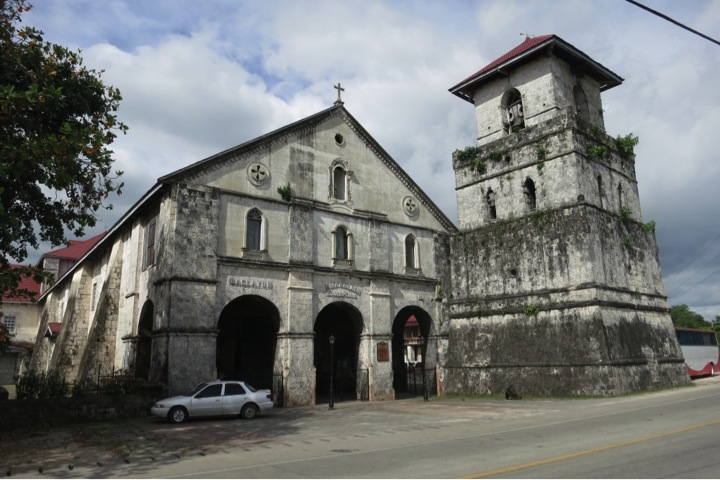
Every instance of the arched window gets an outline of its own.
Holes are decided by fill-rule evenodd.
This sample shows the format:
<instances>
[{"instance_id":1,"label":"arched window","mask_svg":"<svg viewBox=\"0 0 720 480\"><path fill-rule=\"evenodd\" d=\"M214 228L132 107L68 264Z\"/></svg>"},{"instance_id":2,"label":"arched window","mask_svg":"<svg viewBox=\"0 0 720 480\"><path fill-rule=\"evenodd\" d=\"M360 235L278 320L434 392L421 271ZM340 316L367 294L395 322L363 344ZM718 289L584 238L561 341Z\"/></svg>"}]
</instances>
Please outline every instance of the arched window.
<instances>
[{"instance_id":1,"label":"arched window","mask_svg":"<svg viewBox=\"0 0 720 480\"><path fill-rule=\"evenodd\" d=\"M346 260L350 259L349 253L349 236L346 229L343 227L337 227L333 233L334 241L334 259L341 260Z\"/></svg>"},{"instance_id":2,"label":"arched window","mask_svg":"<svg viewBox=\"0 0 720 480\"><path fill-rule=\"evenodd\" d=\"M497 218L496 207L495 194L492 189L489 189L486 197L488 209L489 217L491 220Z\"/></svg>"},{"instance_id":3,"label":"arched window","mask_svg":"<svg viewBox=\"0 0 720 480\"><path fill-rule=\"evenodd\" d=\"M347 177L345 169L342 166L338 165L333 169L333 197L334 199L343 201L347 200L346 181Z\"/></svg>"},{"instance_id":4,"label":"arched window","mask_svg":"<svg viewBox=\"0 0 720 480\"><path fill-rule=\"evenodd\" d=\"M537 205L536 200L536 190L535 185L532 179L527 178L523 185L523 191L525 198L526 205L527 205L529 210L535 210Z\"/></svg>"},{"instance_id":5,"label":"arched window","mask_svg":"<svg viewBox=\"0 0 720 480\"><path fill-rule=\"evenodd\" d=\"M583 90L580 86L576 84L573 88L573 93L576 106L576 112L579 117L586 122L590 122L589 108L586 96Z\"/></svg>"},{"instance_id":6,"label":"arched window","mask_svg":"<svg viewBox=\"0 0 720 480\"><path fill-rule=\"evenodd\" d=\"M145 231L145 248L144 269L155 265L156 259L156 241L157 219L153 218L148 224Z\"/></svg>"},{"instance_id":7,"label":"arched window","mask_svg":"<svg viewBox=\"0 0 720 480\"><path fill-rule=\"evenodd\" d=\"M405 267L408 269L419 269L419 265L417 251L416 239L413 234L408 234L405 239Z\"/></svg>"},{"instance_id":8,"label":"arched window","mask_svg":"<svg viewBox=\"0 0 720 480\"><path fill-rule=\"evenodd\" d=\"M523 104L521 95L519 91L515 89L511 89L503 95L502 108L504 116L503 123L508 134L516 131L525 128Z\"/></svg>"},{"instance_id":9,"label":"arched window","mask_svg":"<svg viewBox=\"0 0 720 480\"><path fill-rule=\"evenodd\" d=\"M248 211L246 219L246 239L245 248L249 250L263 250L262 239L262 224L263 220L261 211L257 208L253 208Z\"/></svg>"}]
</instances>

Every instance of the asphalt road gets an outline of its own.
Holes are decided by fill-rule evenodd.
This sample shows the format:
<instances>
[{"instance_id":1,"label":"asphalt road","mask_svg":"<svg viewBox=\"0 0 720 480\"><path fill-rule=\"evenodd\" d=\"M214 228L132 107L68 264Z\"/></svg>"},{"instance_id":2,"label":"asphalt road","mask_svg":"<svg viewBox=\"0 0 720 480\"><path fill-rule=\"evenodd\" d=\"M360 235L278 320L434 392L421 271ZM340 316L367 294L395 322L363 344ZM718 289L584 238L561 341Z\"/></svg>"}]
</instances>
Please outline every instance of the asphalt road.
<instances>
[{"instance_id":1,"label":"asphalt road","mask_svg":"<svg viewBox=\"0 0 720 480\"><path fill-rule=\"evenodd\" d=\"M720 436L720 377L697 380L692 387L607 399L557 400L535 400L431 399L430 403L418 399L390 402L358 402L338 403L333 411L324 406L278 410L252 421L220 420L190 422L180 426L158 423L152 426L164 436L198 440L200 432L212 448L185 449L150 458L138 452L129 458L104 460L102 466L77 462L72 471L62 465L38 471L17 471L14 476L37 478L106 477L260 478L626 478L720 478L717 443ZM220 445L214 436L227 439Z\"/></svg>"}]
</instances>

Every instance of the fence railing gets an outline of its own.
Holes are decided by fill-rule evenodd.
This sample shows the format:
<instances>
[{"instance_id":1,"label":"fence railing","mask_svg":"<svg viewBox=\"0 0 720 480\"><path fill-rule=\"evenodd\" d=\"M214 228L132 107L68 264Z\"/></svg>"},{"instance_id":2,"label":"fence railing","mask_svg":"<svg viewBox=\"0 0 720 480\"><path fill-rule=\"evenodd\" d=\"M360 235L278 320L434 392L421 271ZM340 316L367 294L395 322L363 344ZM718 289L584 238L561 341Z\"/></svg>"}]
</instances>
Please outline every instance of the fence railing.
<instances>
[{"instance_id":1,"label":"fence railing","mask_svg":"<svg viewBox=\"0 0 720 480\"><path fill-rule=\"evenodd\" d=\"M407 374L406 376L407 394L414 396L420 396L424 394L423 389L423 371L422 366L408 366L406 370ZM435 366L429 365L425 367L425 384L427 389L428 395L437 395L437 385L436 370Z\"/></svg>"}]
</instances>

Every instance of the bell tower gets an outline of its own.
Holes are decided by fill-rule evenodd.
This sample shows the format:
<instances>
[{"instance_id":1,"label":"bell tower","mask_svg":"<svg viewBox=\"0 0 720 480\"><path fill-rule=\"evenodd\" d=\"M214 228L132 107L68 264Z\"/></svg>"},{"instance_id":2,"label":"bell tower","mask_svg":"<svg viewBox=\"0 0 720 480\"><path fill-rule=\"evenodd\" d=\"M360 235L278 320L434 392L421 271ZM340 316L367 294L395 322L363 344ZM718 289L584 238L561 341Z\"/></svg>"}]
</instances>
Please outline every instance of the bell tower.
<instances>
[{"instance_id":1,"label":"bell tower","mask_svg":"<svg viewBox=\"0 0 720 480\"><path fill-rule=\"evenodd\" d=\"M450 333L446 367L446 391L457 393L500 393L513 384L518 391L539 395L609 395L655 387L680 385L689 381L669 315L660 269L653 223L642 223L633 149L638 140L631 134L614 138L606 134L602 111L601 92L621 84L623 79L556 35L527 38L523 43L450 89L451 93L474 105L478 144L453 153L460 232L452 241L452 298L450 302Z\"/></svg>"}]
</instances>

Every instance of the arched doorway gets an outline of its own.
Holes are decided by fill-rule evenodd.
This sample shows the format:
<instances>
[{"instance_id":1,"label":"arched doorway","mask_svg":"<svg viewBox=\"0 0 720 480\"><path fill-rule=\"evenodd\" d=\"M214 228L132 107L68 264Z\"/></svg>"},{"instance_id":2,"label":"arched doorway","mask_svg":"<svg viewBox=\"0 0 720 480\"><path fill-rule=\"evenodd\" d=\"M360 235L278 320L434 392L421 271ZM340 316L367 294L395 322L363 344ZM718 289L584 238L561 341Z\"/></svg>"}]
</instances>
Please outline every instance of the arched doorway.
<instances>
[{"instance_id":1,"label":"arched doorway","mask_svg":"<svg viewBox=\"0 0 720 480\"><path fill-rule=\"evenodd\" d=\"M427 342L430 333L432 320L429 314L421 308L410 306L402 309L396 316L393 322L392 335L392 351L393 387L397 398L422 394L422 366L428 367L425 357L427 345L423 346L423 342Z\"/></svg>"},{"instance_id":2,"label":"arched doorway","mask_svg":"<svg viewBox=\"0 0 720 480\"><path fill-rule=\"evenodd\" d=\"M334 302L321 310L315 321L314 360L314 365L316 369L316 395L317 403L323 403L329 398L331 365L332 364L334 401L351 400L356 400L358 396L357 386L358 380L358 354L361 334L363 327L362 315L355 307L344 302ZM334 336L334 344L331 349L330 336Z\"/></svg>"},{"instance_id":3,"label":"arched doorway","mask_svg":"<svg viewBox=\"0 0 720 480\"><path fill-rule=\"evenodd\" d=\"M154 309L154 305L152 301L148 300L143 304L138 324L137 341L135 348L135 360L134 364L135 372L135 377L141 379L148 379L151 365L152 338Z\"/></svg>"},{"instance_id":4,"label":"arched doorway","mask_svg":"<svg viewBox=\"0 0 720 480\"><path fill-rule=\"evenodd\" d=\"M279 312L273 303L261 297L253 295L245 295L237 298L227 304L221 313L219 320L216 355L216 365L218 376L227 379L237 379L246 381L257 388L272 388L277 339L280 322Z\"/></svg>"}]
</instances>

